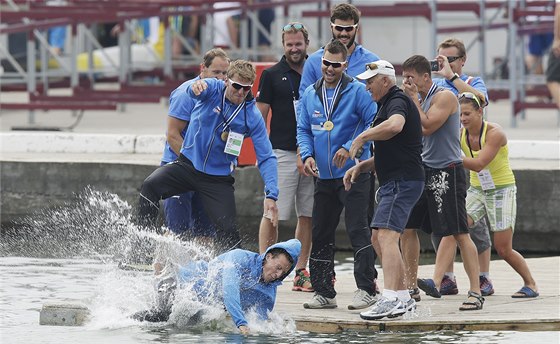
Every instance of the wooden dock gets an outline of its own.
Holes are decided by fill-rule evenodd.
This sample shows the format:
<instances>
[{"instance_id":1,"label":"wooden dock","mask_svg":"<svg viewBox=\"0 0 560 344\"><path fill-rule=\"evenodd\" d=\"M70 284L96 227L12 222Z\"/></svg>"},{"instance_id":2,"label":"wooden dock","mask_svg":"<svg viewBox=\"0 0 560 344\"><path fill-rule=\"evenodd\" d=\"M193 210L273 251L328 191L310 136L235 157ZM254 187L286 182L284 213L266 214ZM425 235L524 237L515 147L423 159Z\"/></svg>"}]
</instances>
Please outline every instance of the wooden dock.
<instances>
[{"instance_id":1,"label":"wooden dock","mask_svg":"<svg viewBox=\"0 0 560 344\"><path fill-rule=\"evenodd\" d=\"M314 293L291 292L292 280L287 279L279 289L275 310L295 320L298 330L327 333L335 333L347 330L400 331L470 330L477 331L489 330L512 331L560 331L560 256L543 258L534 258L526 260L537 283L540 295L536 298L520 299L511 298L512 294L521 288L523 284L522 280L514 270L502 260L491 262L490 276L494 286L495 294L487 297L482 311L458 311L460 304L465 300L468 289L468 280L461 263L455 263L455 272L459 289L459 295L447 296L437 299L427 296L422 292L422 300L418 302L415 314L408 314L403 317L373 321L362 320L359 316L359 311L351 311L347 309L356 288L352 273L347 271L337 272L337 280L336 284L338 309L316 310L304 309L302 304L310 299ZM432 278L434 265L424 265L419 267L419 278ZM382 269L378 269L381 289L383 281Z\"/></svg>"}]
</instances>

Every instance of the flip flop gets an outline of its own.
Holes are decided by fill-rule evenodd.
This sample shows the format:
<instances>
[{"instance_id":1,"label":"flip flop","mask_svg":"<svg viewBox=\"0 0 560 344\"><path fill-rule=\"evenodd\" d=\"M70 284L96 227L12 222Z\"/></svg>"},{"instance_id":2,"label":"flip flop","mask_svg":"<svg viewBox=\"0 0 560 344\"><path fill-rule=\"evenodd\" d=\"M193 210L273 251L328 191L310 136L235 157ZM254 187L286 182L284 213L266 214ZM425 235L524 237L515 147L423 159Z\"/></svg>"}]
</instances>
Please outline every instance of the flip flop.
<instances>
[{"instance_id":1,"label":"flip flop","mask_svg":"<svg viewBox=\"0 0 560 344\"><path fill-rule=\"evenodd\" d=\"M534 298L539 296L539 293L536 291L526 286L523 286L521 289L511 296L513 298Z\"/></svg>"}]
</instances>

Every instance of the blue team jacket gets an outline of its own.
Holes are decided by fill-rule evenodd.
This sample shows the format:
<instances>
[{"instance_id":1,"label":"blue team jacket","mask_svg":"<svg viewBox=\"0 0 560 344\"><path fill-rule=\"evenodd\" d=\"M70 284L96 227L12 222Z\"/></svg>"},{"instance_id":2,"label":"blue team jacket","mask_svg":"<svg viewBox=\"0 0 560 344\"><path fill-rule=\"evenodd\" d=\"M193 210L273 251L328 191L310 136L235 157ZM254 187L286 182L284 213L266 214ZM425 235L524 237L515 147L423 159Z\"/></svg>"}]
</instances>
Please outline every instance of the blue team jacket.
<instances>
[{"instance_id":1,"label":"blue team jacket","mask_svg":"<svg viewBox=\"0 0 560 344\"><path fill-rule=\"evenodd\" d=\"M186 90L190 97L198 100L191 114L191 120L183 142L181 153L189 159L197 170L210 175L224 176L232 174L237 164L237 157L233 155L224 153L225 143L220 137L225 119L238 107L226 100L227 114L222 114L222 101L226 86L224 81L216 79L204 79L208 86L198 97L193 93L190 84ZM277 200L278 196L277 167L277 160L268 137L264 121L254 99L245 101L245 106L236 118L232 121L230 126L232 131L243 134L247 137L251 137L254 145L259 170L264 182L265 197Z\"/></svg>"},{"instance_id":2,"label":"blue team jacket","mask_svg":"<svg viewBox=\"0 0 560 344\"><path fill-rule=\"evenodd\" d=\"M269 313L273 308L275 303L277 288L283 282L279 281L267 283L261 281L263 262L267 252L276 247L282 248L290 254L294 263L291 268L290 272L295 268L301 248L301 243L296 239L292 239L285 242L278 243L269 247L265 253L261 254L245 250L237 249L225 253L208 262L200 261L192 262L181 268L179 272L180 283L194 283L193 289L201 300L209 300L223 302L236 326L248 325L244 313L253 308L262 320L267 319Z\"/></svg>"},{"instance_id":3,"label":"blue team jacket","mask_svg":"<svg viewBox=\"0 0 560 344\"><path fill-rule=\"evenodd\" d=\"M377 105L373 100L363 84L346 74L343 74L341 90L335 102L331 120L334 124L333 131L323 130L323 123L327 120L325 115L321 95L322 78L306 89L301 99L298 109L297 140L302 160L313 156L316 162L320 179L331 179L342 178L347 170L356 164L352 159L348 159L345 165L340 169L334 165L333 158L336 152L342 147L349 151L354 138L369 127L373 120L377 111ZM363 153L357 159L364 160L370 158L369 142L363 145Z\"/></svg>"}]
</instances>

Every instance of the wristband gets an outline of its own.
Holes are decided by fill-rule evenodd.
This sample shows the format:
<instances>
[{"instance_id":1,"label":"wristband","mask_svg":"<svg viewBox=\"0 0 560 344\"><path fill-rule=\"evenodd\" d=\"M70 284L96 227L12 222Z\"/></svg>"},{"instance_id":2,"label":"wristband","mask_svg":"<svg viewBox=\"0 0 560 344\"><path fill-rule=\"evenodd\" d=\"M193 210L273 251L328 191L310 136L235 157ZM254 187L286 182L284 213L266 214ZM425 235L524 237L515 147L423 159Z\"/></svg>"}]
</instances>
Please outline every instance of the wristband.
<instances>
[{"instance_id":1,"label":"wristband","mask_svg":"<svg viewBox=\"0 0 560 344\"><path fill-rule=\"evenodd\" d=\"M457 73L453 73L455 74L449 79L447 80L452 83L453 82L458 78L460 77Z\"/></svg>"}]
</instances>

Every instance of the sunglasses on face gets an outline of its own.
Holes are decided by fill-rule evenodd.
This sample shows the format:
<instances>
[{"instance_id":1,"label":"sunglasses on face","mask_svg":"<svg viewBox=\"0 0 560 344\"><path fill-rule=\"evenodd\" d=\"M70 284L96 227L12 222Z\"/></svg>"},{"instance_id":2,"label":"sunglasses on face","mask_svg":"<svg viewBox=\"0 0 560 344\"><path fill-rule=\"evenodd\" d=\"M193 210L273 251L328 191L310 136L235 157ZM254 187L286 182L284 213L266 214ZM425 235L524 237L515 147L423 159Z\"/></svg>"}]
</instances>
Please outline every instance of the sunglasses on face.
<instances>
[{"instance_id":1,"label":"sunglasses on face","mask_svg":"<svg viewBox=\"0 0 560 344\"><path fill-rule=\"evenodd\" d=\"M237 90L244 89L242 90L246 92L249 91L252 87L253 86L252 84L248 85L241 84L236 82L230 81L230 83L236 91Z\"/></svg>"},{"instance_id":2,"label":"sunglasses on face","mask_svg":"<svg viewBox=\"0 0 560 344\"><path fill-rule=\"evenodd\" d=\"M480 102L477 97L472 93L468 92L464 92L459 95L459 99L465 98L467 99L474 100L480 109L481 105Z\"/></svg>"},{"instance_id":3,"label":"sunglasses on face","mask_svg":"<svg viewBox=\"0 0 560 344\"><path fill-rule=\"evenodd\" d=\"M331 25L335 30L340 32L344 31L349 32L353 31L358 25L359 24L349 25L337 25L333 23L331 23Z\"/></svg>"},{"instance_id":4,"label":"sunglasses on face","mask_svg":"<svg viewBox=\"0 0 560 344\"><path fill-rule=\"evenodd\" d=\"M289 31L292 29L296 30L297 31L303 30L305 28L303 24L299 23L292 23L285 25L282 30L284 31L283 32Z\"/></svg>"},{"instance_id":5,"label":"sunglasses on face","mask_svg":"<svg viewBox=\"0 0 560 344\"><path fill-rule=\"evenodd\" d=\"M340 68L344 63L345 62L341 62L331 61L324 58L322 58L322 62L324 66L328 67L331 66L334 68Z\"/></svg>"},{"instance_id":6,"label":"sunglasses on face","mask_svg":"<svg viewBox=\"0 0 560 344\"><path fill-rule=\"evenodd\" d=\"M447 59L449 63L451 63L463 57L461 56L448 56Z\"/></svg>"}]
</instances>

